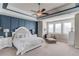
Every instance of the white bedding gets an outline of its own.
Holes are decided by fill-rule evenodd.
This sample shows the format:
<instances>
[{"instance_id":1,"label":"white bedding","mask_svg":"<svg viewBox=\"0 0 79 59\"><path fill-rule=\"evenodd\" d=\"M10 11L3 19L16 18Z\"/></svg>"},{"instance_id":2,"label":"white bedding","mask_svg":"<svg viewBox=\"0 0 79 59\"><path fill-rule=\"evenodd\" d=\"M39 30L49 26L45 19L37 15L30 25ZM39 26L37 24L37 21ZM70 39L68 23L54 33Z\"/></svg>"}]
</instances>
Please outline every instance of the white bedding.
<instances>
[{"instance_id":1,"label":"white bedding","mask_svg":"<svg viewBox=\"0 0 79 59\"><path fill-rule=\"evenodd\" d=\"M17 53L15 54L19 55L21 52L21 55L28 51L37 47L41 45L42 41L43 41L42 38L31 35L30 31L26 28L25 27L22 27L18 28L15 32L13 36L13 44L16 48L17 49Z\"/></svg>"}]
</instances>

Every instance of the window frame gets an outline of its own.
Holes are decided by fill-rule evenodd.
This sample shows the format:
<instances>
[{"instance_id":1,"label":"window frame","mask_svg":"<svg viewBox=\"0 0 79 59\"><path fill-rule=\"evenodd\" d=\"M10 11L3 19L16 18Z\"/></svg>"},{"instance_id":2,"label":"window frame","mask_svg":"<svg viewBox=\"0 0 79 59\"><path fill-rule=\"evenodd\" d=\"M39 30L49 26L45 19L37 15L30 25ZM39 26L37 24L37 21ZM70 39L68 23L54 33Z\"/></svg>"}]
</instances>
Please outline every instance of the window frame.
<instances>
[{"instance_id":1,"label":"window frame","mask_svg":"<svg viewBox=\"0 0 79 59\"><path fill-rule=\"evenodd\" d=\"M69 18L69 19L57 20L58 21L47 22L47 34L48 32L48 24L52 23L53 25L54 23L53 30L54 34L55 32L55 24L60 23L61 23L61 34L64 34L63 30L64 32L63 27L64 25L62 24L69 22L71 22L71 27L73 27L73 31L75 27L74 26L74 19L73 18Z\"/></svg>"}]
</instances>

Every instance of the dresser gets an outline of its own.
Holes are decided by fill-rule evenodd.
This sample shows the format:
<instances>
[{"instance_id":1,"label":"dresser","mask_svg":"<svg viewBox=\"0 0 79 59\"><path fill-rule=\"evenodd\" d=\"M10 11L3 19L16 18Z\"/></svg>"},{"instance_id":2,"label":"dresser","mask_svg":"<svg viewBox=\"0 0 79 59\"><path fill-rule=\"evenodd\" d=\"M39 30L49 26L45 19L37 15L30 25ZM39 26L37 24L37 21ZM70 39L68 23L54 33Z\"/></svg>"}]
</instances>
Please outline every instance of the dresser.
<instances>
[{"instance_id":1,"label":"dresser","mask_svg":"<svg viewBox=\"0 0 79 59\"><path fill-rule=\"evenodd\" d=\"M5 37L7 38L2 37L4 38L0 38L0 49L7 47L12 47L12 37Z\"/></svg>"}]
</instances>

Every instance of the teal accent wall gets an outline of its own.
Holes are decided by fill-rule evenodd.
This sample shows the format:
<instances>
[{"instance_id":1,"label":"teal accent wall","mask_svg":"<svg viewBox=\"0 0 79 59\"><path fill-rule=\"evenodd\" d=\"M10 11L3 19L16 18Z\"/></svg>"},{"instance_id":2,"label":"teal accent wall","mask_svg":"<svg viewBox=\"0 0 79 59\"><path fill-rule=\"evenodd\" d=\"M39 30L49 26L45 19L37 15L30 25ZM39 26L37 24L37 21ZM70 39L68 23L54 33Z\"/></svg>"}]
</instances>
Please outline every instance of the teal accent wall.
<instances>
[{"instance_id":1,"label":"teal accent wall","mask_svg":"<svg viewBox=\"0 0 79 59\"><path fill-rule=\"evenodd\" d=\"M0 15L0 27L2 27L2 29L6 29L6 28L10 30L9 35L9 36L13 35L11 33L15 31L15 29L19 28L19 27L23 26L29 29L29 30L33 30L36 35L37 33L37 29L38 31L37 26L37 22L35 21L31 21L26 19L22 19L13 17L2 15ZM0 30L0 36L4 36L4 34L3 30Z\"/></svg>"}]
</instances>

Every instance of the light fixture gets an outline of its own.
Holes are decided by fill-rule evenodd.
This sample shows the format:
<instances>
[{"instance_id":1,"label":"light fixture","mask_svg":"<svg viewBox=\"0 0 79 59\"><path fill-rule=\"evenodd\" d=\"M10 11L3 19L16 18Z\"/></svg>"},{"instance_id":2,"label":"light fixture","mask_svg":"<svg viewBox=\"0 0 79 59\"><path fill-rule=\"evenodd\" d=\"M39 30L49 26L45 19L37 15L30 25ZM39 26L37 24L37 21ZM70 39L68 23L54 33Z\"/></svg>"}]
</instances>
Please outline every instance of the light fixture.
<instances>
[{"instance_id":1,"label":"light fixture","mask_svg":"<svg viewBox=\"0 0 79 59\"><path fill-rule=\"evenodd\" d=\"M36 16L42 16L42 13L40 12L36 14L38 15Z\"/></svg>"}]
</instances>

